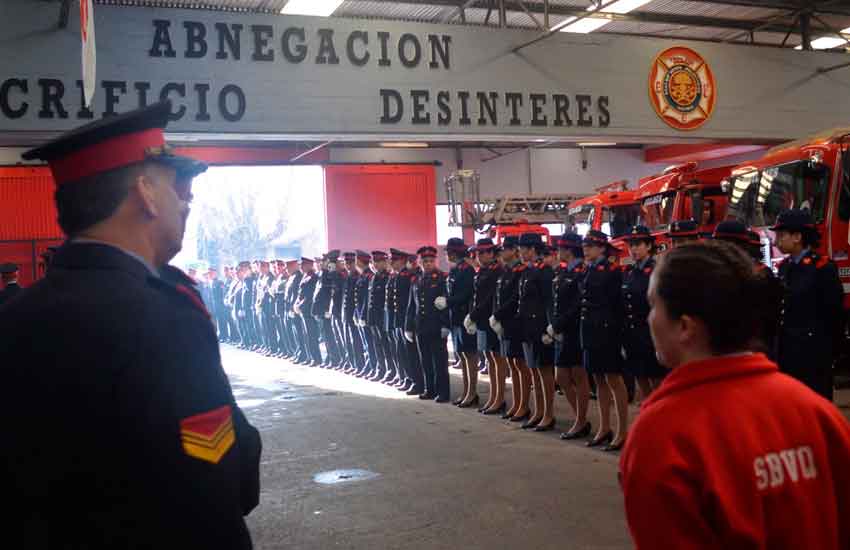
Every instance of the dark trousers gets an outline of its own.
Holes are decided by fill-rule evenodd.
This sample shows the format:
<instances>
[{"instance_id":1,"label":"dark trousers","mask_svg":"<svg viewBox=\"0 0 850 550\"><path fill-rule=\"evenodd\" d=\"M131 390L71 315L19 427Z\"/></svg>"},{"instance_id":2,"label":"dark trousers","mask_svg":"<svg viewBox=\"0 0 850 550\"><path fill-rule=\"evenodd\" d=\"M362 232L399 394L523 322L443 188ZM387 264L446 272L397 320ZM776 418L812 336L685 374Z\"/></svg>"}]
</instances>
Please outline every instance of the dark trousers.
<instances>
[{"instance_id":1,"label":"dark trousers","mask_svg":"<svg viewBox=\"0 0 850 550\"><path fill-rule=\"evenodd\" d=\"M333 327L333 321L323 316L320 321L321 327L322 340L324 341L327 354L327 363L338 364L339 360L339 353Z\"/></svg>"},{"instance_id":2,"label":"dark trousers","mask_svg":"<svg viewBox=\"0 0 850 550\"><path fill-rule=\"evenodd\" d=\"M385 375L387 371L387 360L386 337L386 331L380 327L369 327L372 332L375 345L376 363L375 371L380 374Z\"/></svg>"},{"instance_id":3,"label":"dark trousers","mask_svg":"<svg viewBox=\"0 0 850 550\"><path fill-rule=\"evenodd\" d=\"M235 310L231 307L225 309L225 321L227 328L228 339L232 342L239 340L240 338L238 327L238 325L235 320Z\"/></svg>"},{"instance_id":4,"label":"dark trousers","mask_svg":"<svg viewBox=\"0 0 850 550\"><path fill-rule=\"evenodd\" d=\"M311 316L307 315L302 317L305 333L305 341L304 345L307 356L309 360L318 364L322 363L322 358L319 343L320 334L318 322Z\"/></svg>"},{"instance_id":5,"label":"dark trousers","mask_svg":"<svg viewBox=\"0 0 850 550\"><path fill-rule=\"evenodd\" d=\"M375 343L374 334L371 327L359 327L365 353L364 364L363 371L373 373L377 370L377 352L375 348Z\"/></svg>"},{"instance_id":6,"label":"dark trousers","mask_svg":"<svg viewBox=\"0 0 850 550\"><path fill-rule=\"evenodd\" d=\"M362 336L358 327L354 325L353 318L345 321L344 327L346 334L346 343L349 363L355 368L359 370L363 369L365 365L365 350L363 346Z\"/></svg>"},{"instance_id":7,"label":"dark trousers","mask_svg":"<svg viewBox=\"0 0 850 550\"><path fill-rule=\"evenodd\" d=\"M446 400L450 399L450 389L448 367L448 353L445 339L437 332L436 334L418 334L417 339L420 358L424 375L426 392Z\"/></svg>"},{"instance_id":8,"label":"dark trousers","mask_svg":"<svg viewBox=\"0 0 850 550\"><path fill-rule=\"evenodd\" d=\"M415 382L415 380L411 371L411 360L410 356L409 343L404 336L404 329L394 329L392 335L396 350L395 357L396 357L399 371L399 379L407 383Z\"/></svg>"},{"instance_id":9,"label":"dark trousers","mask_svg":"<svg viewBox=\"0 0 850 550\"><path fill-rule=\"evenodd\" d=\"M305 361L309 359L306 343L307 341L306 329L303 321L300 316L296 315L290 319L293 332L293 337L296 344L297 360Z\"/></svg>"},{"instance_id":10,"label":"dark trousers","mask_svg":"<svg viewBox=\"0 0 850 550\"><path fill-rule=\"evenodd\" d=\"M398 354L398 345L396 338L395 331L385 330L384 332L386 355L386 360L388 372L388 376L395 380L403 379L403 375L400 366L400 358Z\"/></svg>"},{"instance_id":11,"label":"dark trousers","mask_svg":"<svg viewBox=\"0 0 850 550\"><path fill-rule=\"evenodd\" d=\"M407 356L409 360L409 375L414 384L412 389L420 393L424 392L424 372L419 354L417 338L414 336L414 342L409 342L403 335L403 328L402 331L402 338L407 350Z\"/></svg>"},{"instance_id":12,"label":"dark trousers","mask_svg":"<svg viewBox=\"0 0 850 550\"><path fill-rule=\"evenodd\" d=\"M346 336L344 328L344 322L342 318L338 317L333 317L332 320L333 331L334 337L338 351L338 365L342 365L346 363L348 359Z\"/></svg>"},{"instance_id":13,"label":"dark trousers","mask_svg":"<svg viewBox=\"0 0 850 550\"><path fill-rule=\"evenodd\" d=\"M241 313L243 315L238 317L238 322L241 344L246 347L253 345L251 325L248 312L243 311L236 314Z\"/></svg>"},{"instance_id":14,"label":"dark trousers","mask_svg":"<svg viewBox=\"0 0 850 550\"><path fill-rule=\"evenodd\" d=\"M260 318L262 318L263 328L263 333L265 341L265 347L271 350L276 350L276 323L273 318L273 314L271 308L265 308L261 310Z\"/></svg>"}]
</instances>

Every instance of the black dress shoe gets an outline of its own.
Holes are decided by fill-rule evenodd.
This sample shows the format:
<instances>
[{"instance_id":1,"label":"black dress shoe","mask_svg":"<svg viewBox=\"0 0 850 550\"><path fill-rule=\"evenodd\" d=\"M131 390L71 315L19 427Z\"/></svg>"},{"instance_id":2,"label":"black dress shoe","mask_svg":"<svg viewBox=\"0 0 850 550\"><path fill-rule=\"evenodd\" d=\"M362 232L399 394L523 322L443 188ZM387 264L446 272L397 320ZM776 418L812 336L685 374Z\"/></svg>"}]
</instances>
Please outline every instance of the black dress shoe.
<instances>
[{"instance_id":1,"label":"black dress shoe","mask_svg":"<svg viewBox=\"0 0 850 550\"><path fill-rule=\"evenodd\" d=\"M422 394L422 389L414 387L413 387L407 391L405 395L412 396L418 396Z\"/></svg>"},{"instance_id":2,"label":"black dress shoe","mask_svg":"<svg viewBox=\"0 0 850 550\"><path fill-rule=\"evenodd\" d=\"M520 417L521 416L513 416L509 418L510 422L526 422L529 418L530 414L526 412L526 414Z\"/></svg>"},{"instance_id":3,"label":"black dress shoe","mask_svg":"<svg viewBox=\"0 0 850 550\"><path fill-rule=\"evenodd\" d=\"M436 397L435 395L431 393L426 392L419 395L419 399L426 400L432 400Z\"/></svg>"},{"instance_id":4,"label":"black dress shoe","mask_svg":"<svg viewBox=\"0 0 850 550\"><path fill-rule=\"evenodd\" d=\"M536 432L542 432L551 431L554 427L556 422L554 418L553 419L550 423L549 423L545 425L539 424L534 428L535 433Z\"/></svg>"},{"instance_id":5,"label":"black dress shoe","mask_svg":"<svg viewBox=\"0 0 850 550\"><path fill-rule=\"evenodd\" d=\"M608 444L613 440L613 432L609 431L600 438L595 438L585 444L588 447L595 447Z\"/></svg>"},{"instance_id":6,"label":"black dress shoe","mask_svg":"<svg viewBox=\"0 0 850 550\"><path fill-rule=\"evenodd\" d=\"M506 403L503 402L499 408L495 409L491 409L482 411L482 414L487 415L497 415L504 416L506 409Z\"/></svg>"},{"instance_id":7,"label":"black dress shoe","mask_svg":"<svg viewBox=\"0 0 850 550\"><path fill-rule=\"evenodd\" d=\"M520 427L524 430L526 430L534 428L539 425L539 424L542 419L542 417L539 419L534 419L527 421Z\"/></svg>"},{"instance_id":8,"label":"black dress shoe","mask_svg":"<svg viewBox=\"0 0 850 550\"><path fill-rule=\"evenodd\" d=\"M563 440L569 440L580 439L585 438L589 436L592 428L590 422L587 422L579 431L573 432L562 433L560 437Z\"/></svg>"},{"instance_id":9,"label":"black dress shoe","mask_svg":"<svg viewBox=\"0 0 850 550\"><path fill-rule=\"evenodd\" d=\"M507 412L506 412L501 415L501 419L510 420L513 416L514 415Z\"/></svg>"},{"instance_id":10,"label":"black dress shoe","mask_svg":"<svg viewBox=\"0 0 850 550\"><path fill-rule=\"evenodd\" d=\"M625 443L625 439L619 443L615 444L611 443L604 447L602 450L606 452L615 452L620 451L623 447Z\"/></svg>"},{"instance_id":11,"label":"black dress shoe","mask_svg":"<svg viewBox=\"0 0 850 550\"><path fill-rule=\"evenodd\" d=\"M456 406L458 406L463 402L463 398L461 395L461 397L457 399L452 401L452 404Z\"/></svg>"},{"instance_id":12,"label":"black dress shoe","mask_svg":"<svg viewBox=\"0 0 850 550\"><path fill-rule=\"evenodd\" d=\"M438 396L433 400L437 403L447 403L451 401L450 398L446 397Z\"/></svg>"},{"instance_id":13,"label":"black dress shoe","mask_svg":"<svg viewBox=\"0 0 850 550\"><path fill-rule=\"evenodd\" d=\"M480 396L476 395L469 403L462 402L457 406L460 408L469 408L480 405Z\"/></svg>"}]
</instances>

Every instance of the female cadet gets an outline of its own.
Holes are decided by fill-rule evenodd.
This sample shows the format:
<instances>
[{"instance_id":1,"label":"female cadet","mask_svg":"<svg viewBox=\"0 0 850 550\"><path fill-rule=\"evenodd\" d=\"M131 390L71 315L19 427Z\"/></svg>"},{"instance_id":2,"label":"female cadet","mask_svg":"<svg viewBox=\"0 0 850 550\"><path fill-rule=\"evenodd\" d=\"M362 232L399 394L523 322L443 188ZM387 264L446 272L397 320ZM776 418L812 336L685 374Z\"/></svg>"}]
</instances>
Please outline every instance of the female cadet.
<instances>
[{"instance_id":1,"label":"female cadet","mask_svg":"<svg viewBox=\"0 0 850 550\"><path fill-rule=\"evenodd\" d=\"M621 337L622 308L621 285L622 278L620 268L608 260L607 253L610 245L606 234L597 230L590 230L583 239L583 251L588 270L581 287L581 310L580 329L584 366L595 381L598 395L597 404L600 417L600 427L594 438L586 444L591 447L607 444L604 451L618 451L625 442L628 416L628 395L622 374ZM618 420L616 435L610 428L610 412L612 401L615 406Z\"/></svg>"},{"instance_id":2,"label":"female cadet","mask_svg":"<svg viewBox=\"0 0 850 550\"><path fill-rule=\"evenodd\" d=\"M514 236L508 236L503 240L501 254L503 270L497 281L494 296L493 313L489 320L489 324L499 338L501 355L505 374L509 369L512 382L512 399L511 408L502 415L502 419L511 419L526 420L528 414L527 403L522 403L520 377L516 362L522 357L521 332L517 318L518 292L518 283L523 267L517 254L518 238Z\"/></svg>"},{"instance_id":3,"label":"female cadet","mask_svg":"<svg viewBox=\"0 0 850 550\"><path fill-rule=\"evenodd\" d=\"M554 384L554 347L544 343L543 339L550 337L546 334L547 320L547 306L551 301L552 269L546 267L540 259L545 247L540 234L526 233L519 238L520 254L525 267L520 276L518 295L518 317L522 327L523 360L518 361L523 403L530 404L531 385L534 385L534 411L523 425L523 429L534 429L538 431L548 431L554 427L555 421L552 413L555 389Z\"/></svg>"},{"instance_id":4,"label":"female cadet","mask_svg":"<svg viewBox=\"0 0 850 550\"><path fill-rule=\"evenodd\" d=\"M779 275L785 287L785 292L779 320L778 343L778 364L783 371L801 381L831 401L833 397L833 376L832 367L843 336L844 320L842 287L835 264L826 257L815 253L820 237L810 213L805 210L789 210L779 215L775 228L777 248L789 256L780 264Z\"/></svg>"},{"instance_id":5,"label":"female cadet","mask_svg":"<svg viewBox=\"0 0 850 550\"><path fill-rule=\"evenodd\" d=\"M666 372L658 362L649 330L647 319L649 312L647 293L650 277L656 263L653 254L656 241L646 226L634 226L626 238L634 263L626 267L623 274L622 292L625 311L623 339L623 347L625 351L626 369L635 378L642 395L642 399L646 399L660 384Z\"/></svg>"},{"instance_id":6,"label":"female cadet","mask_svg":"<svg viewBox=\"0 0 850 550\"><path fill-rule=\"evenodd\" d=\"M477 393L478 371L478 362L476 352L476 339L464 329L463 322L468 314L473 293L474 269L468 260L467 245L460 238L450 238L446 246L446 251L449 262L455 264L449 272L446 283L447 287L447 296L436 298L435 307L439 310L447 310L449 319L453 347L460 360L463 376L463 389L458 399L452 403L462 408L480 405L480 399Z\"/></svg>"},{"instance_id":7,"label":"female cadet","mask_svg":"<svg viewBox=\"0 0 850 550\"><path fill-rule=\"evenodd\" d=\"M692 220L681 220L672 222L669 227L667 235L670 241L671 249L687 243L697 241L700 237L697 223Z\"/></svg>"},{"instance_id":8,"label":"female cadet","mask_svg":"<svg viewBox=\"0 0 850 550\"><path fill-rule=\"evenodd\" d=\"M473 300L469 315L464 323L468 332L476 335L478 352L487 358L489 366L490 392L488 402L478 411L488 415L503 414L505 410L505 376L507 369L501 357L498 337L489 325L489 319L493 312L493 305L497 282L503 271L501 263L495 259L496 248L491 238L478 239L476 249L479 268L475 276Z\"/></svg>"},{"instance_id":9,"label":"female cadet","mask_svg":"<svg viewBox=\"0 0 850 550\"><path fill-rule=\"evenodd\" d=\"M663 255L650 280L650 328L661 363L672 371L644 404L620 460L621 483L629 527L637 549L674 548L749 548L838 550L850 548L850 470L850 426L835 407L777 369L763 354L749 352L749 343L757 334L759 293L762 288L745 253L726 243L709 241L676 248ZM781 396L782 406L776 406L777 396Z\"/></svg>"},{"instance_id":10,"label":"female cadet","mask_svg":"<svg viewBox=\"0 0 850 550\"><path fill-rule=\"evenodd\" d=\"M556 340L556 381L563 391L575 415L575 421L569 430L561 434L561 438L567 440L587 437L591 430L591 425L587 418L590 394L590 389L587 373L582 365L582 356L580 342L580 299L579 295L580 283L586 273L580 236L574 233L563 235L558 244L560 264L553 281L553 308L549 326L547 330L548 334Z\"/></svg>"}]
</instances>

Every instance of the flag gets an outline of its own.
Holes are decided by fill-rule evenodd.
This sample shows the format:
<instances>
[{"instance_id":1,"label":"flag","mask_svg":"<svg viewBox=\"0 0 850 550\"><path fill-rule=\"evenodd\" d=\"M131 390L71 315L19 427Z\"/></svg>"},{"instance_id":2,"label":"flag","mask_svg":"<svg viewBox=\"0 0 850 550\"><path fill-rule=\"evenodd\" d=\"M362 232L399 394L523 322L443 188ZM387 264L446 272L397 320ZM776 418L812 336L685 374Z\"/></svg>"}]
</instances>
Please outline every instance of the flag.
<instances>
[{"instance_id":1,"label":"flag","mask_svg":"<svg viewBox=\"0 0 850 550\"><path fill-rule=\"evenodd\" d=\"M85 106L90 107L96 88L96 51L94 21L93 10L93 0L80 0L80 14L82 49L82 69Z\"/></svg>"}]
</instances>

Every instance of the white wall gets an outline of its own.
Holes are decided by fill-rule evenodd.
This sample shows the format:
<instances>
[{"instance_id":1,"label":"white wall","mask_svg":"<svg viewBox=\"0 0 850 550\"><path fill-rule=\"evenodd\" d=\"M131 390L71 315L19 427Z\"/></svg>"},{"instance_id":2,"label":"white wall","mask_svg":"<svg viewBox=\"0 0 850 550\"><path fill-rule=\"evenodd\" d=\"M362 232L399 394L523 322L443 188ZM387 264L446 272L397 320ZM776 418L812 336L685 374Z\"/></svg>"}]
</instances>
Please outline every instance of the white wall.
<instances>
[{"instance_id":1,"label":"white wall","mask_svg":"<svg viewBox=\"0 0 850 550\"><path fill-rule=\"evenodd\" d=\"M41 161L36 161L26 162L21 159L21 154L29 149L27 148L0 148L0 166L6 165L29 164L41 164Z\"/></svg>"},{"instance_id":2,"label":"white wall","mask_svg":"<svg viewBox=\"0 0 850 550\"><path fill-rule=\"evenodd\" d=\"M541 149L523 150L511 153L509 149L498 151L502 153L510 153L498 158L491 152L483 149L463 149L463 168L479 170L481 177L481 197L490 198L511 194L545 193L549 192L568 193L592 193L595 188L620 179L628 179L634 183L640 178L661 171L666 165L644 163L642 150L608 150L587 148L588 165L586 170L581 167L581 151L576 149ZM455 149L332 148L330 154L331 162L423 162L438 161L443 164L437 168L437 202L446 200L443 182L444 177L456 168ZM531 167L529 174L529 154Z\"/></svg>"}]
</instances>

